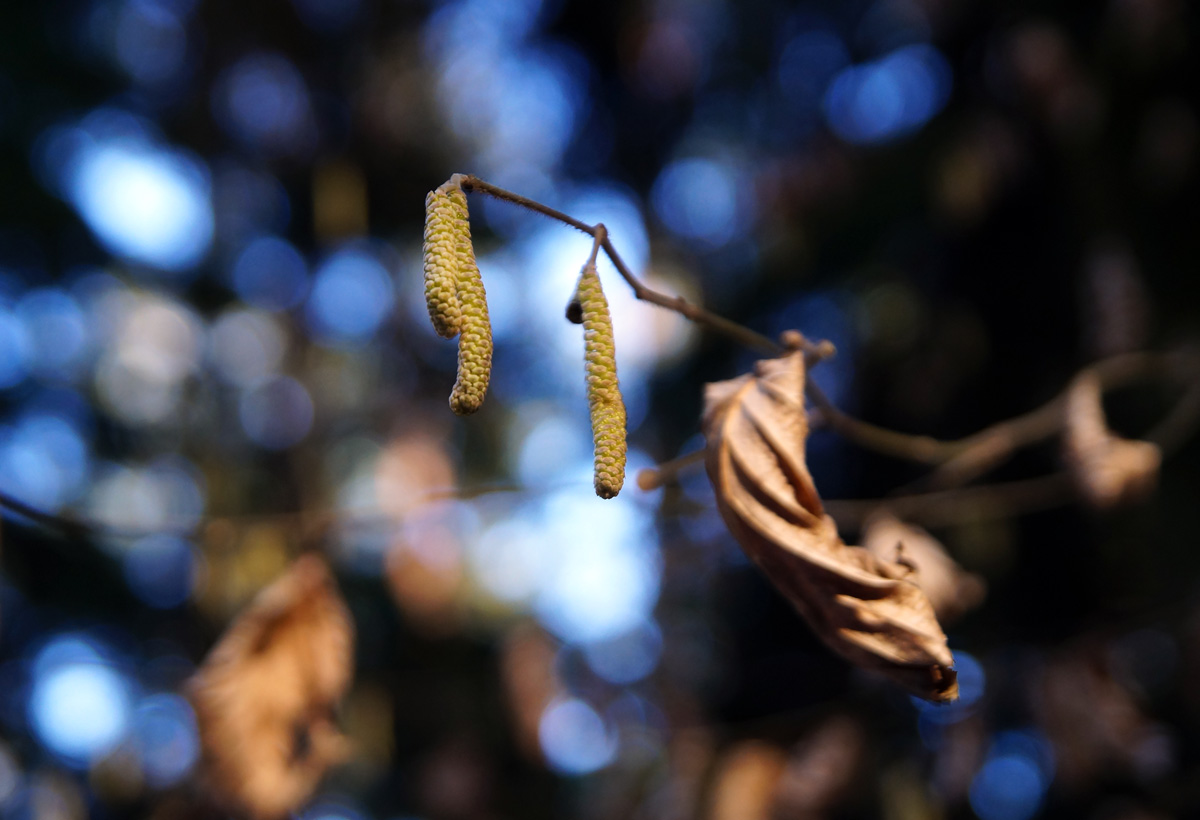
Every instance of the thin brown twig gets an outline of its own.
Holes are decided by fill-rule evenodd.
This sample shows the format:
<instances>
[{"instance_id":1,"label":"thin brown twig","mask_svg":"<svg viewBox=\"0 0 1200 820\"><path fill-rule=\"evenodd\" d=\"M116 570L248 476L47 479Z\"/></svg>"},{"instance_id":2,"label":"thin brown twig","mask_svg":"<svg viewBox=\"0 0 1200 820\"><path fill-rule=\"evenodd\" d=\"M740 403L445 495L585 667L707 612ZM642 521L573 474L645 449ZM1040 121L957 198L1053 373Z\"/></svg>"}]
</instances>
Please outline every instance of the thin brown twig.
<instances>
[{"instance_id":1,"label":"thin brown twig","mask_svg":"<svg viewBox=\"0 0 1200 820\"><path fill-rule=\"evenodd\" d=\"M660 464L653 468L648 468L640 470L637 475L637 486L644 491L650 491L677 481L680 473L702 462L705 454L704 449L700 449Z\"/></svg>"},{"instance_id":2,"label":"thin brown twig","mask_svg":"<svg viewBox=\"0 0 1200 820\"><path fill-rule=\"evenodd\" d=\"M649 288L634 275L616 250L607 231L601 240L602 247L618 272L631 288L636 298L676 312L688 319L721 333L748 347L776 357L785 351L783 347L765 336L689 302L681 296L669 296ZM596 226L589 225L562 212L469 175L462 175L458 181L464 191L476 191L519 206L564 223L593 237L597 236Z\"/></svg>"},{"instance_id":3,"label":"thin brown twig","mask_svg":"<svg viewBox=\"0 0 1200 820\"><path fill-rule=\"evenodd\" d=\"M1033 411L992 425L979 432L958 440L941 440L930 436L890 430L852 416L837 408L811 379L806 384L806 395L820 412L824 423L847 439L873 451L937 468L925 483L931 487L947 488L964 484L1001 464L1019 449L1055 435L1062 427L1063 392ZM477 191L555 219L592 236L601 247L638 298L677 313L767 355L778 356L796 348L795 340L779 343L737 323L699 307L678 296L667 296L644 285L625 264L602 225L594 227L548 206L486 182L469 174L454 176L465 191ZM1115 357L1090 366L1105 389L1112 389L1137 380L1180 369L1179 354L1138 353ZM1174 445L1183 439L1200 417L1200 394L1190 396L1177 407L1178 418L1173 417L1154 433ZM831 348L811 344L801 337L800 343L813 364L832 353ZM1193 360L1185 370L1193 376L1200 367Z\"/></svg>"},{"instance_id":4,"label":"thin brown twig","mask_svg":"<svg viewBox=\"0 0 1200 820\"><path fill-rule=\"evenodd\" d=\"M857 529L872 516L887 509L899 518L928 526L945 526L976 520L992 520L1056 508L1068 503L1077 495L1067 473L1055 473L1046 476L974 487L948 489L876 499L853 500L835 499L823 501L825 510L842 528Z\"/></svg>"}]
</instances>

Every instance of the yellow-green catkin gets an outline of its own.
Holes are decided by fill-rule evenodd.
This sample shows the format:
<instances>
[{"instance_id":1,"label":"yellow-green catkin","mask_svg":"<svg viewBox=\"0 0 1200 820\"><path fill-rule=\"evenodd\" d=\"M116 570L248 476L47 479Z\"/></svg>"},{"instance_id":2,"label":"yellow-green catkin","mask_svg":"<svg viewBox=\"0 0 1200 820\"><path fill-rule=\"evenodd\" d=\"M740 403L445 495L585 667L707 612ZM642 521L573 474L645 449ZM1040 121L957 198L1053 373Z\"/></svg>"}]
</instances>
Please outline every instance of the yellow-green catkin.
<instances>
[{"instance_id":1,"label":"yellow-green catkin","mask_svg":"<svg viewBox=\"0 0 1200 820\"><path fill-rule=\"evenodd\" d=\"M455 233L456 289L459 309L461 336L459 340L457 378L450 397L450 407L457 415L466 415L476 412L483 403L489 385L493 346L491 328L484 287L476 262L470 234L466 198L459 189L459 196L454 202L459 226Z\"/></svg>"},{"instance_id":2,"label":"yellow-green catkin","mask_svg":"<svg viewBox=\"0 0 1200 820\"><path fill-rule=\"evenodd\" d=\"M458 185L446 183L427 195L423 251L424 284L427 307L435 331L444 338L453 338L460 332L462 323L460 299L457 284L459 261L458 249L459 237L466 230L469 244L469 226L466 222L466 196Z\"/></svg>"},{"instance_id":3,"label":"yellow-green catkin","mask_svg":"<svg viewBox=\"0 0 1200 820\"><path fill-rule=\"evenodd\" d=\"M594 261L584 267L577 286L575 298L581 306L585 336L585 353L587 392L594 440L594 485L596 494L602 498L614 498L623 486L626 460L626 413L617 378L613 330L607 302L603 293Z\"/></svg>"}]
</instances>

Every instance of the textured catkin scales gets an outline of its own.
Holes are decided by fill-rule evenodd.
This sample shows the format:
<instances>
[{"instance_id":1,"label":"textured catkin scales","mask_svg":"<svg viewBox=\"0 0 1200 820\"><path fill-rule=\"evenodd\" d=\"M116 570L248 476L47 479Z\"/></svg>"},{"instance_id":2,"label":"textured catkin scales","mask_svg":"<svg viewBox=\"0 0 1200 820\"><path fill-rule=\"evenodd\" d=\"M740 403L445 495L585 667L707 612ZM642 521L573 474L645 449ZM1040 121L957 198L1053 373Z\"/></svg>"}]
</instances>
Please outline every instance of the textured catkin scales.
<instances>
[{"instance_id":1,"label":"textured catkin scales","mask_svg":"<svg viewBox=\"0 0 1200 820\"><path fill-rule=\"evenodd\" d=\"M583 270L577 286L575 300L581 305L585 339L585 352L587 391L594 441L594 485L596 494L602 498L614 498L623 486L626 457L626 413L617 379L613 331L607 302L602 290L594 263L589 263Z\"/></svg>"},{"instance_id":2,"label":"textured catkin scales","mask_svg":"<svg viewBox=\"0 0 1200 820\"><path fill-rule=\"evenodd\" d=\"M457 415L466 415L476 412L483 403L489 385L493 346L490 321L483 282L477 266L471 240L466 199L461 190L456 188L458 196L454 199L456 226L455 234L456 290L460 319L461 336L459 340L457 378L450 397L450 407Z\"/></svg>"},{"instance_id":3,"label":"textured catkin scales","mask_svg":"<svg viewBox=\"0 0 1200 820\"><path fill-rule=\"evenodd\" d=\"M457 283L458 261L458 237L464 229L469 230L465 223L466 205L465 195L459 187L446 184L427 194L423 252L424 284L427 307L435 331L444 338L454 338L460 331L462 322L460 300Z\"/></svg>"}]
</instances>

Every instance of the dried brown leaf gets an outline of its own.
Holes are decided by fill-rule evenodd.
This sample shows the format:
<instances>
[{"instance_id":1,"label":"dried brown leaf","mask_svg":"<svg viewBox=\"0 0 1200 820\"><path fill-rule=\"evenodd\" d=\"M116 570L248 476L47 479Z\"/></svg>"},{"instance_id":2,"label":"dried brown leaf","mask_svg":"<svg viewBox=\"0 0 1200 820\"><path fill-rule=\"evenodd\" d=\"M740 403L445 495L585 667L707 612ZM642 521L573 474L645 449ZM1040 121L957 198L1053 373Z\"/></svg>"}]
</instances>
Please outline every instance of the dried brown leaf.
<instances>
[{"instance_id":1,"label":"dried brown leaf","mask_svg":"<svg viewBox=\"0 0 1200 820\"><path fill-rule=\"evenodd\" d=\"M826 515L804 458L808 424L803 402L805 374L804 354L797 352L784 357L758 362L754 374L706 386L705 404L706 465L723 519L738 542L830 647L855 664L884 673L918 695L934 701L950 701L958 696L952 657L930 601L917 585L906 579L908 567L880 559L863 548L844 545L831 518Z\"/></svg>"},{"instance_id":2,"label":"dried brown leaf","mask_svg":"<svg viewBox=\"0 0 1200 820\"><path fill-rule=\"evenodd\" d=\"M986 583L980 576L963 570L948 554L940 542L922 528L903 522L891 515L881 515L868 522L862 535L863 547L878 558L911 567L913 574L908 578L919 586L929 599L940 622L944 624L954 620L981 603L986 594Z\"/></svg>"},{"instance_id":3,"label":"dried brown leaf","mask_svg":"<svg viewBox=\"0 0 1200 820\"><path fill-rule=\"evenodd\" d=\"M285 574L261 591L224 633L188 686L203 744L205 777L219 801L259 819L280 817L302 804L312 793L327 767L344 759L348 746L333 722L333 710L350 683L353 664L353 624L324 561L312 554L297 559Z\"/></svg>"},{"instance_id":4,"label":"dried brown leaf","mask_svg":"<svg viewBox=\"0 0 1200 820\"><path fill-rule=\"evenodd\" d=\"M1070 386L1065 403L1064 460L1075 485L1086 501L1096 509L1107 509L1139 500L1154 490L1161 461L1161 450L1151 442L1127 440L1116 435L1108 428L1102 404L1100 383L1095 374L1085 370Z\"/></svg>"}]
</instances>

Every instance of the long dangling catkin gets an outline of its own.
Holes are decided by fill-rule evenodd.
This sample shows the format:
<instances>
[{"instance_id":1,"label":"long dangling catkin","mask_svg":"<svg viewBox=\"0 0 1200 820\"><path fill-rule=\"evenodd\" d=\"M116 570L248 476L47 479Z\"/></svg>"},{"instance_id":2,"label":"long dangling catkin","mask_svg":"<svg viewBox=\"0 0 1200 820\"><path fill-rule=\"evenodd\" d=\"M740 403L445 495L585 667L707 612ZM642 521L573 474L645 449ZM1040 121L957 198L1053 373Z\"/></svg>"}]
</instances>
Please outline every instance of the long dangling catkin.
<instances>
[{"instance_id":1,"label":"long dangling catkin","mask_svg":"<svg viewBox=\"0 0 1200 820\"><path fill-rule=\"evenodd\" d=\"M626 458L626 411L620 391L616 368L613 330L607 302L603 292L594 262L590 262L583 268L574 299L581 305L585 338L585 352L587 392L594 442L594 485L596 494L602 498L614 498L623 486Z\"/></svg>"},{"instance_id":2,"label":"long dangling catkin","mask_svg":"<svg viewBox=\"0 0 1200 820\"><path fill-rule=\"evenodd\" d=\"M476 412L483 403L489 383L493 348L491 328L484 286L476 262L471 240L466 199L459 189L459 195L454 201L456 209L455 253L456 259L456 289L460 313L461 336L459 340L457 378L450 397L450 407L457 415L466 415Z\"/></svg>"},{"instance_id":3,"label":"long dangling catkin","mask_svg":"<svg viewBox=\"0 0 1200 820\"><path fill-rule=\"evenodd\" d=\"M469 227L466 223L466 204L465 195L459 186L446 183L427 195L423 251L424 284L427 307L435 331L444 338L454 338L460 331L462 322L457 280L458 266L458 238L464 230L469 234Z\"/></svg>"}]
</instances>

